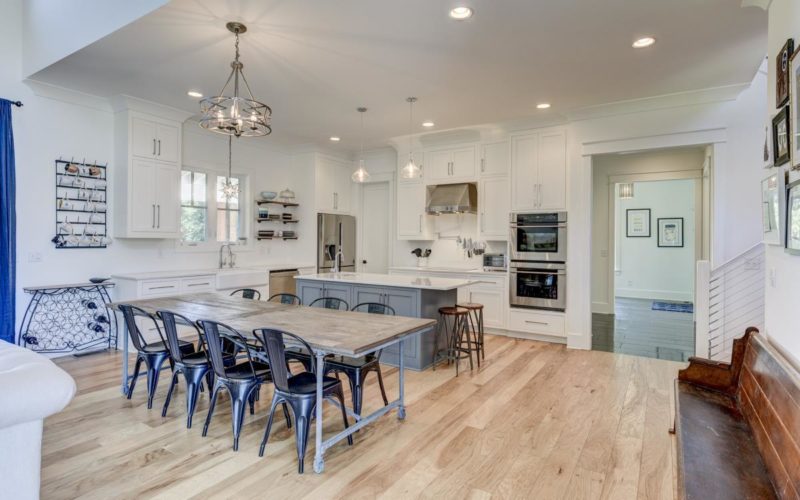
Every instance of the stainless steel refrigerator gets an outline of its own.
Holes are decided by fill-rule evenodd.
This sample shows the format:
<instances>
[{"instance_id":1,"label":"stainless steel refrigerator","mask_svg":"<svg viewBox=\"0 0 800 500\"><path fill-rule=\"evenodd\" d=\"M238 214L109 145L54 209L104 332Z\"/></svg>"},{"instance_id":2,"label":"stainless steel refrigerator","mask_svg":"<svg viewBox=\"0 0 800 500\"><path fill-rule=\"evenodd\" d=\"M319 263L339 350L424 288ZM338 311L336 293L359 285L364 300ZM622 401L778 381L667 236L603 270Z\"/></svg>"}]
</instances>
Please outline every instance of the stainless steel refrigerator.
<instances>
[{"instance_id":1,"label":"stainless steel refrigerator","mask_svg":"<svg viewBox=\"0 0 800 500\"><path fill-rule=\"evenodd\" d=\"M347 272L355 272L356 252L356 222L354 216L319 213L317 223L318 242L317 247L317 273L332 272L336 256L340 249L342 254L340 258L340 271Z\"/></svg>"}]
</instances>

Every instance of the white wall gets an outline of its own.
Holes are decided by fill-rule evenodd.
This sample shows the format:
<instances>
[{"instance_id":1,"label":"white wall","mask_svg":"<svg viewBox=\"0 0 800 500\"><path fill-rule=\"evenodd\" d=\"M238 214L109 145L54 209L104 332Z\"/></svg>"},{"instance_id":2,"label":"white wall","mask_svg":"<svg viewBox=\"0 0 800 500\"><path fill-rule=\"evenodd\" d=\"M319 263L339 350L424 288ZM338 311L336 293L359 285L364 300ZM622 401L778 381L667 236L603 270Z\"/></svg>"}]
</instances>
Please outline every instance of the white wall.
<instances>
[{"instance_id":1,"label":"white wall","mask_svg":"<svg viewBox=\"0 0 800 500\"><path fill-rule=\"evenodd\" d=\"M656 175L666 178L688 172L695 172L699 175L704 163L705 153L703 147L693 147L634 154L617 154L601 155L594 158L592 172L593 181L592 222L592 267L591 290L592 312L608 314L613 314L613 296L614 248L609 221L610 208L609 203L609 190L613 183L612 178L623 178L627 181L639 180ZM639 190L634 201L640 201ZM690 298L674 300L693 300Z\"/></svg>"},{"instance_id":2,"label":"white wall","mask_svg":"<svg viewBox=\"0 0 800 500\"><path fill-rule=\"evenodd\" d=\"M21 82L22 68L21 2L11 2L0 17L0 30L5 36L0 48L0 97L24 101L24 108L13 108L17 183L17 319L18 325L30 297L22 292L23 286L80 282L94 276L107 276L113 273L178 269L214 268L217 262L217 252L181 251L173 240L146 240L116 239L108 249L55 249L50 240L55 233L55 183L54 162L59 156L103 163L113 161L113 117L110 106L104 100L65 92L53 97L42 97L35 94L29 86ZM271 147L269 137L261 139L242 139L234 145L234 172L248 173L252 191L294 189L301 204L297 229L301 239L295 241L268 241L253 243L249 249L236 248L239 265L290 263L297 265L313 265L316 244L313 200L308 181L313 172L292 169L290 153ZM194 122L187 122L184 127L183 155L185 164L224 171L227 167L227 141L224 137L200 130ZM109 167L109 183L115 182L113 162Z\"/></svg>"},{"instance_id":3,"label":"white wall","mask_svg":"<svg viewBox=\"0 0 800 500\"><path fill-rule=\"evenodd\" d=\"M642 182L634 183L634 197L630 199L617 199L615 231L616 235L616 262L615 293L617 297L688 301L693 301L695 257L695 201L697 180L678 180ZM683 248L658 247L658 218L683 218ZM651 238L626 237L626 210L646 208L651 209Z\"/></svg>"},{"instance_id":4,"label":"white wall","mask_svg":"<svg viewBox=\"0 0 800 500\"><path fill-rule=\"evenodd\" d=\"M800 257L787 254L782 247L767 245L767 281L765 303L765 326L766 334L800 365L800 334L798 327L797 305L800 298ZM796 0L773 0L769 12L769 34L768 38L769 50L769 79L766 101L771 116L775 114L775 58L788 37L794 38L796 42L800 39L800 3ZM797 172L791 172L790 181L800 177ZM759 121L758 116L754 116L753 121Z\"/></svg>"}]
</instances>

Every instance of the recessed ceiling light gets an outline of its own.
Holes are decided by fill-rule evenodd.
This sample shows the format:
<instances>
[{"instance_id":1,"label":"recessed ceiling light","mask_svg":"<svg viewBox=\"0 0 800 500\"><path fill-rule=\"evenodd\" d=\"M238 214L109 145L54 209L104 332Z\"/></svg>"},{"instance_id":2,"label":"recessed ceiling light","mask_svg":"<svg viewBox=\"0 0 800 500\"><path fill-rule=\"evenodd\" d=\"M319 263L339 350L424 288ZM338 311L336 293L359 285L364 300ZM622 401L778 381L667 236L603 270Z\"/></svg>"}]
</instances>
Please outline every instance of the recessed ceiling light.
<instances>
[{"instance_id":1,"label":"recessed ceiling light","mask_svg":"<svg viewBox=\"0 0 800 500\"><path fill-rule=\"evenodd\" d=\"M449 14L451 18L458 20L464 20L469 18L473 16L473 11L470 7L460 6L452 9Z\"/></svg>"},{"instance_id":2,"label":"recessed ceiling light","mask_svg":"<svg viewBox=\"0 0 800 500\"><path fill-rule=\"evenodd\" d=\"M203 94L197 91L191 90L187 92L187 94L188 96L196 98L202 98L203 96Z\"/></svg>"},{"instance_id":3,"label":"recessed ceiling light","mask_svg":"<svg viewBox=\"0 0 800 500\"><path fill-rule=\"evenodd\" d=\"M551 107L551 104L547 103L540 103L536 105L537 109L547 109Z\"/></svg>"},{"instance_id":4,"label":"recessed ceiling light","mask_svg":"<svg viewBox=\"0 0 800 500\"><path fill-rule=\"evenodd\" d=\"M331 136L330 139L330 141L335 142L339 142L341 140L340 137L336 136Z\"/></svg>"},{"instance_id":5,"label":"recessed ceiling light","mask_svg":"<svg viewBox=\"0 0 800 500\"><path fill-rule=\"evenodd\" d=\"M632 47L635 48L645 48L651 46L656 42L655 38L651 37L643 37L633 42Z\"/></svg>"},{"instance_id":6,"label":"recessed ceiling light","mask_svg":"<svg viewBox=\"0 0 800 500\"><path fill-rule=\"evenodd\" d=\"M432 121L426 121L422 123L422 126L427 128L434 127L435 123Z\"/></svg>"}]
</instances>

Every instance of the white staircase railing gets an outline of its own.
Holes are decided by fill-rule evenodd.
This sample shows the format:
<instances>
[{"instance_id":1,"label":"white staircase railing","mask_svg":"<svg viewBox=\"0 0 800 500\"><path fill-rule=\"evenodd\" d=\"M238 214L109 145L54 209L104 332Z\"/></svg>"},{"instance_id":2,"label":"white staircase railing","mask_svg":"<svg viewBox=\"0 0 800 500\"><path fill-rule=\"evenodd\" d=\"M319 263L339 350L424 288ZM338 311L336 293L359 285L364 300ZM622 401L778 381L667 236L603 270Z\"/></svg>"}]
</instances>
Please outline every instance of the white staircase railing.
<instances>
[{"instance_id":1,"label":"white staircase railing","mask_svg":"<svg viewBox=\"0 0 800 500\"><path fill-rule=\"evenodd\" d=\"M696 355L717 360L730 360L733 339L740 337L748 326L754 326L763 330L764 318L765 256L764 244L759 244L711 271L709 261L697 261L696 282L695 316L696 326Z\"/></svg>"}]
</instances>

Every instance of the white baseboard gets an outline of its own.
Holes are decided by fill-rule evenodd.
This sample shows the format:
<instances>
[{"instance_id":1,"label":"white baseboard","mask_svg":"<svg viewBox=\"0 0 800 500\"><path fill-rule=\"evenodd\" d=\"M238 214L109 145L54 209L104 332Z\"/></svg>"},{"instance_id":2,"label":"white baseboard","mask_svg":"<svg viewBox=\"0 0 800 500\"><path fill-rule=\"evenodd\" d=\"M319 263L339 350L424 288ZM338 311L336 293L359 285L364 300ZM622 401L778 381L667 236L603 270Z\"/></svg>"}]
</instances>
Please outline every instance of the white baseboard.
<instances>
[{"instance_id":1,"label":"white baseboard","mask_svg":"<svg viewBox=\"0 0 800 500\"><path fill-rule=\"evenodd\" d=\"M636 289L620 288L615 291L615 296L625 298L649 299L673 301L692 302L694 299L692 292L673 291L663 290L652 290Z\"/></svg>"}]
</instances>

